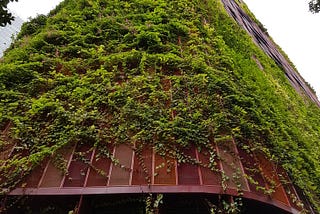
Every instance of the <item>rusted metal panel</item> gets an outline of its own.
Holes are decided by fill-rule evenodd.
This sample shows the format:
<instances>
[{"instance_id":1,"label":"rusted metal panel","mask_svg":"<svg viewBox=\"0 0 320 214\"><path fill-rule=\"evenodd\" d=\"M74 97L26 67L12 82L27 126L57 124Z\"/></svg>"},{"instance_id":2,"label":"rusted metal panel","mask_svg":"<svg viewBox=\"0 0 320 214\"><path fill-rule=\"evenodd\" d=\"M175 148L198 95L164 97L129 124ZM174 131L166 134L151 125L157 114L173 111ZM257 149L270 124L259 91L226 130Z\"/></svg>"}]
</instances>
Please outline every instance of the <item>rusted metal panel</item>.
<instances>
[{"instance_id":1,"label":"rusted metal panel","mask_svg":"<svg viewBox=\"0 0 320 214\"><path fill-rule=\"evenodd\" d=\"M65 161L68 169L68 176L64 176L63 172L54 165L52 160L33 171L24 184L9 194L14 195L94 195L138 193L192 193L223 194L237 196L241 190L243 197L271 204L294 213L300 208L288 200L289 196L285 191L295 192L293 186L288 184L282 185L279 175L286 178L283 170L277 168L262 154L247 153L237 148L233 140L225 140L212 149L211 153L205 149L199 151L193 146L182 151L187 160L193 160L190 162L177 164L176 159L161 156L150 148L146 148L140 151L134 151L129 145L121 144L114 148L107 147L107 156L99 155L99 148L90 148L90 146L81 145L65 148L62 157ZM270 197L257 190L255 184L248 184L244 176L244 172L253 177L260 187L266 186L266 191L271 187L271 179L275 185L275 191ZM229 178L226 188L222 186L221 169ZM260 169L255 171L249 171L250 168ZM208 164L216 162L212 167ZM98 173L101 169L103 176ZM20 150L18 155L23 155Z\"/></svg>"},{"instance_id":2,"label":"rusted metal panel","mask_svg":"<svg viewBox=\"0 0 320 214\"><path fill-rule=\"evenodd\" d=\"M111 162L111 159L101 154L99 154L99 147L95 152L93 156L92 163L93 168L90 169L86 186L90 187L91 186L107 186L108 181ZM105 148L109 152L107 153L112 154L113 147L112 149L111 146Z\"/></svg>"},{"instance_id":3,"label":"rusted metal panel","mask_svg":"<svg viewBox=\"0 0 320 214\"><path fill-rule=\"evenodd\" d=\"M32 188L36 188L38 187L44 172L48 163L48 160L46 160L41 163L43 164L41 164L34 169L33 169L31 174L20 184L24 186L22 187Z\"/></svg>"},{"instance_id":4,"label":"rusted metal panel","mask_svg":"<svg viewBox=\"0 0 320 214\"><path fill-rule=\"evenodd\" d=\"M222 170L226 177L224 182L228 188L231 188L239 190L239 191L248 190L248 185L247 181L244 176L244 174L243 167L238 154L236 146L233 140L231 139L229 140L225 140L221 142L217 143L217 150L221 160L221 164Z\"/></svg>"},{"instance_id":5,"label":"rusted metal panel","mask_svg":"<svg viewBox=\"0 0 320 214\"><path fill-rule=\"evenodd\" d=\"M142 185L151 184L152 181L151 176L152 178L152 174L153 162L152 164L153 157L153 153L151 148L146 148L141 151L141 153L136 153L135 156L134 161L133 174L132 185Z\"/></svg>"},{"instance_id":6,"label":"rusted metal panel","mask_svg":"<svg viewBox=\"0 0 320 214\"><path fill-rule=\"evenodd\" d=\"M199 160L204 166L200 167L202 178L203 185L220 185L221 183L221 176L219 164L219 160L217 160L216 152L212 150L211 154L207 149L204 149L200 152L198 152ZM211 162L210 160L211 158Z\"/></svg>"},{"instance_id":7,"label":"rusted metal panel","mask_svg":"<svg viewBox=\"0 0 320 214\"><path fill-rule=\"evenodd\" d=\"M284 189L277 174L276 168L275 167L271 161L266 158L263 154L257 152L256 156L259 161L260 166L264 177L267 182L267 186L270 190L272 187L274 191L271 195L271 198L275 200L279 201L289 206L290 204L288 198Z\"/></svg>"},{"instance_id":8,"label":"rusted metal panel","mask_svg":"<svg viewBox=\"0 0 320 214\"><path fill-rule=\"evenodd\" d=\"M60 187L64 178L64 173L63 169L58 169L55 163L54 164L54 160L51 159L48 163L45 170L44 170L42 178L40 182L39 187L43 188L54 187ZM72 156L73 151L74 149L74 145L73 147L65 148L63 152L62 153L61 160L58 160L65 162L66 168L68 167L68 163Z\"/></svg>"},{"instance_id":9,"label":"rusted metal panel","mask_svg":"<svg viewBox=\"0 0 320 214\"><path fill-rule=\"evenodd\" d=\"M278 167L277 170L278 173L278 177L283 181L282 184L285 191L287 195L287 197L292 207L293 207L298 210L302 210L302 201L295 188L291 180L286 172L282 167Z\"/></svg>"},{"instance_id":10,"label":"rusted metal panel","mask_svg":"<svg viewBox=\"0 0 320 214\"><path fill-rule=\"evenodd\" d=\"M114 157L118 163L113 163L112 165L110 179L109 184L110 186L115 185L130 185L130 182L132 170L132 166L133 150L129 146L124 144L120 144L115 148L115 152Z\"/></svg>"},{"instance_id":11,"label":"rusted metal panel","mask_svg":"<svg viewBox=\"0 0 320 214\"><path fill-rule=\"evenodd\" d=\"M84 186L85 180L88 170L91 158L92 152L93 151L89 148L91 147L87 145L78 144L74 153L73 154L72 160L68 169L68 173L66 178L64 182L64 187L80 187Z\"/></svg>"},{"instance_id":12,"label":"rusted metal panel","mask_svg":"<svg viewBox=\"0 0 320 214\"><path fill-rule=\"evenodd\" d=\"M238 148L239 156L243 165L245 174L246 174L249 179L248 183L250 191L251 191L257 194L261 194L264 195L264 190L266 187L266 183L262 175L261 176L261 171L258 163L255 159L255 157L253 153L248 151L248 152Z\"/></svg>"},{"instance_id":13,"label":"rusted metal panel","mask_svg":"<svg viewBox=\"0 0 320 214\"><path fill-rule=\"evenodd\" d=\"M200 185L200 178L198 169L198 165L195 164L197 163L179 163L178 166L178 184L181 185ZM183 150L183 154L188 158L186 159L192 159L196 162L198 161L196 158L196 152L194 147L190 147L192 148L187 148Z\"/></svg>"},{"instance_id":14,"label":"rusted metal panel","mask_svg":"<svg viewBox=\"0 0 320 214\"><path fill-rule=\"evenodd\" d=\"M44 173L45 173L43 178L42 181L41 183L40 181L40 187L43 188L54 187L58 187L60 186L64 176L63 172L59 169L50 161Z\"/></svg>"},{"instance_id":15,"label":"rusted metal panel","mask_svg":"<svg viewBox=\"0 0 320 214\"><path fill-rule=\"evenodd\" d=\"M155 154L154 159L154 184L172 185L176 185L177 183L176 164L175 160L167 157L165 158L157 154Z\"/></svg>"}]
</instances>

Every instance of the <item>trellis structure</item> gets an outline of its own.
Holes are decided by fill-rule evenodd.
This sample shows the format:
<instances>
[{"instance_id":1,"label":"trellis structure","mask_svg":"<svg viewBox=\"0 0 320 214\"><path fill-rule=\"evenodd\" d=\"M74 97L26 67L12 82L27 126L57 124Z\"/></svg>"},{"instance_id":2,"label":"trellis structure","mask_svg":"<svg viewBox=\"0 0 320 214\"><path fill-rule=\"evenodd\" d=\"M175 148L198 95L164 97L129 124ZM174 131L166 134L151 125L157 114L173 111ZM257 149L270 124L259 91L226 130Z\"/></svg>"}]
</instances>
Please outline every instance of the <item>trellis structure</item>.
<instances>
[{"instance_id":1,"label":"trellis structure","mask_svg":"<svg viewBox=\"0 0 320 214\"><path fill-rule=\"evenodd\" d=\"M123 196L134 195L139 198L139 194L145 195L152 194L163 194L170 197L186 194L207 199L222 196L231 201L240 196L245 200L251 201L248 209L254 209L253 201L266 204L265 206L278 212L299 213L303 210L301 206L303 202L284 170L267 159L260 153L248 153L236 147L234 139L218 143L213 143L213 147L219 156L218 164L209 169L211 155L209 151L204 150L200 151L194 147L184 149L184 151L180 154L193 161L181 163L170 157L162 156L156 153L153 148L145 148L138 152L134 146L122 144L115 146L111 144L106 148L111 155L109 158L102 156L96 151L103 148L91 148L84 144L79 143L64 150L63 159L67 161L67 173L63 174L56 166L53 159L49 158L31 172L8 196L44 197L48 200L55 200L59 203L63 203L65 197L75 204L77 212L82 211L82 203L86 204L85 200L92 200L91 197L110 197L114 195L125 195ZM23 155L24 151L13 149L9 156ZM210 211L210 205L200 205ZM85 204L83 210L90 209ZM42 203L32 205L41 207ZM253 179L256 183L252 183L248 178ZM137 200L137 204L143 202ZM253 167L258 170L252 171Z\"/></svg>"}]
</instances>

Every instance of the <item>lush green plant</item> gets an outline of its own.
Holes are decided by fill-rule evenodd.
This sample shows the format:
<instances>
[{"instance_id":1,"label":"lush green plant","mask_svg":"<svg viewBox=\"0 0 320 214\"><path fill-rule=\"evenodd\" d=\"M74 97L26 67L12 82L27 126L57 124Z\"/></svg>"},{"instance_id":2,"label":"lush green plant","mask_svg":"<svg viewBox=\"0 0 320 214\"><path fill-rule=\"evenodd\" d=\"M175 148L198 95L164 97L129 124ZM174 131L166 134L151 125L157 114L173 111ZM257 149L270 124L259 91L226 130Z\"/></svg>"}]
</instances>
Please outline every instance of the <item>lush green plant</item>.
<instances>
[{"instance_id":1,"label":"lush green plant","mask_svg":"<svg viewBox=\"0 0 320 214\"><path fill-rule=\"evenodd\" d=\"M306 192L315 207L320 211L320 152L319 145L320 131L319 108L299 95L290 85L281 69L254 44L249 37L225 12L220 1L180 0L165 1L139 0L126 1L110 0L88 1L69 0L64 2L47 17L40 16L26 24L10 51L6 53L0 65L0 126L3 130L9 126L8 132L3 132L1 146L13 142L22 150L27 151L29 156L18 155L10 160L0 160L1 188L12 188L47 156L58 158L63 148L80 142L103 148L106 142L121 143L138 143L143 146L154 147L159 154L198 164L184 156L182 150L194 144L198 149L211 149L213 166L217 155L209 145L213 141L217 143L226 138L235 138L238 146L250 151L260 151L287 170L295 183ZM253 56L260 62L264 69L260 70Z\"/></svg>"},{"instance_id":2,"label":"lush green plant","mask_svg":"<svg viewBox=\"0 0 320 214\"><path fill-rule=\"evenodd\" d=\"M19 0L2 0L0 3L0 27L3 27L7 25L7 24L11 24L11 21L15 20L14 19L13 15L7 10L7 6L9 2L17 1L16 2Z\"/></svg>"},{"instance_id":3,"label":"lush green plant","mask_svg":"<svg viewBox=\"0 0 320 214\"><path fill-rule=\"evenodd\" d=\"M320 1L318 0L313 0L309 1L309 10L313 13L318 13L320 10Z\"/></svg>"}]
</instances>

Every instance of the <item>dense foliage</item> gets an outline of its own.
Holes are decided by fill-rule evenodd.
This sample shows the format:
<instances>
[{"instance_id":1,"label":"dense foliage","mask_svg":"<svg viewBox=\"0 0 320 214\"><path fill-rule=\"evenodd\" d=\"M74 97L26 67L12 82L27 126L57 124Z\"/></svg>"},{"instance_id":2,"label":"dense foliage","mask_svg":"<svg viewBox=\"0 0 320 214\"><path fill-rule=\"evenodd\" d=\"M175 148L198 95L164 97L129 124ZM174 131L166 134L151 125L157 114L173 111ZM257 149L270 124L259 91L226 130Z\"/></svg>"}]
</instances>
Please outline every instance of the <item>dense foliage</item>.
<instances>
[{"instance_id":1,"label":"dense foliage","mask_svg":"<svg viewBox=\"0 0 320 214\"><path fill-rule=\"evenodd\" d=\"M15 1L17 2L19 0L1 0L0 5L0 27L3 27L7 25L7 24L11 24L11 20L12 21L14 20L14 18L11 13L7 10L7 6L10 1L12 2Z\"/></svg>"},{"instance_id":2,"label":"dense foliage","mask_svg":"<svg viewBox=\"0 0 320 214\"><path fill-rule=\"evenodd\" d=\"M234 137L239 147L263 152L286 169L296 184L306 192L314 205L320 212L320 131L319 108L296 92L290 85L281 69L254 44L249 37L225 12L220 1L214 0L134 0L130 1L110 0L66 0L47 16L39 16L23 26L18 38L2 59L0 66L0 126L3 131L0 147L3 151L13 143L25 156L19 155L1 162L1 187L12 188L47 156L57 156L61 149L76 142L99 146L109 143L137 143L142 146L151 145L161 154L168 154L173 148L178 150L194 144L200 149L206 147L212 139L216 141L226 136Z\"/></svg>"},{"instance_id":3,"label":"dense foliage","mask_svg":"<svg viewBox=\"0 0 320 214\"><path fill-rule=\"evenodd\" d=\"M314 13L316 13L320 12L320 1L318 0L311 0L309 3L309 10Z\"/></svg>"}]
</instances>

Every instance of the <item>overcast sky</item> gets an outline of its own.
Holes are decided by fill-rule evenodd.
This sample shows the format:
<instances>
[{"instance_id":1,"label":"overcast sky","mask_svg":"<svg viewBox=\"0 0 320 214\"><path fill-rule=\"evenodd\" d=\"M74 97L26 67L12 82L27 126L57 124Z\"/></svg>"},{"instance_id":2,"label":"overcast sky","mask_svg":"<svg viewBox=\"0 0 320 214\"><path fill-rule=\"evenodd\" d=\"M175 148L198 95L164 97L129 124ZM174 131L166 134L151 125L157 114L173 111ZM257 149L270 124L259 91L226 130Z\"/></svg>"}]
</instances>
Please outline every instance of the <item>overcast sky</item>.
<instances>
[{"instance_id":1,"label":"overcast sky","mask_svg":"<svg viewBox=\"0 0 320 214\"><path fill-rule=\"evenodd\" d=\"M317 92L318 97L320 97L320 44L318 39L320 38L320 14L313 14L308 11L308 4L309 0L244 0L244 1L255 15L264 25L268 30L269 33L274 40L286 53L295 65L299 72L312 86Z\"/></svg>"},{"instance_id":2,"label":"overcast sky","mask_svg":"<svg viewBox=\"0 0 320 214\"><path fill-rule=\"evenodd\" d=\"M285 51L300 73L313 87L317 92L318 96L320 96L320 72L317 72L320 68L319 64L320 60L320 43L318 40L320 37L320 14L311 14L308 10L308 0L244 0L248 6L255 15L262 23L267 28L269 33L276 43ZM9 4L9 8L17 13L22 19L26 20L30 17L34 17L38 14L46 14L63 0L19 0L19 2L14 2Z\"/></svg>"},{"instance_id":3,"label":"overcast sky","mask_svg":"<svg viewBox=\"0 0 320 214\"><path fill-rule=\"evenodd\" d=\"M61 0L18 0L18 2L12 2L8 4L8 8L13 11L17 13L22 19L27 21L29 17L34 17L38 14L47 14L50 10L54 9L57 4L63 1Z\"/></svg>"}]
</instances>

